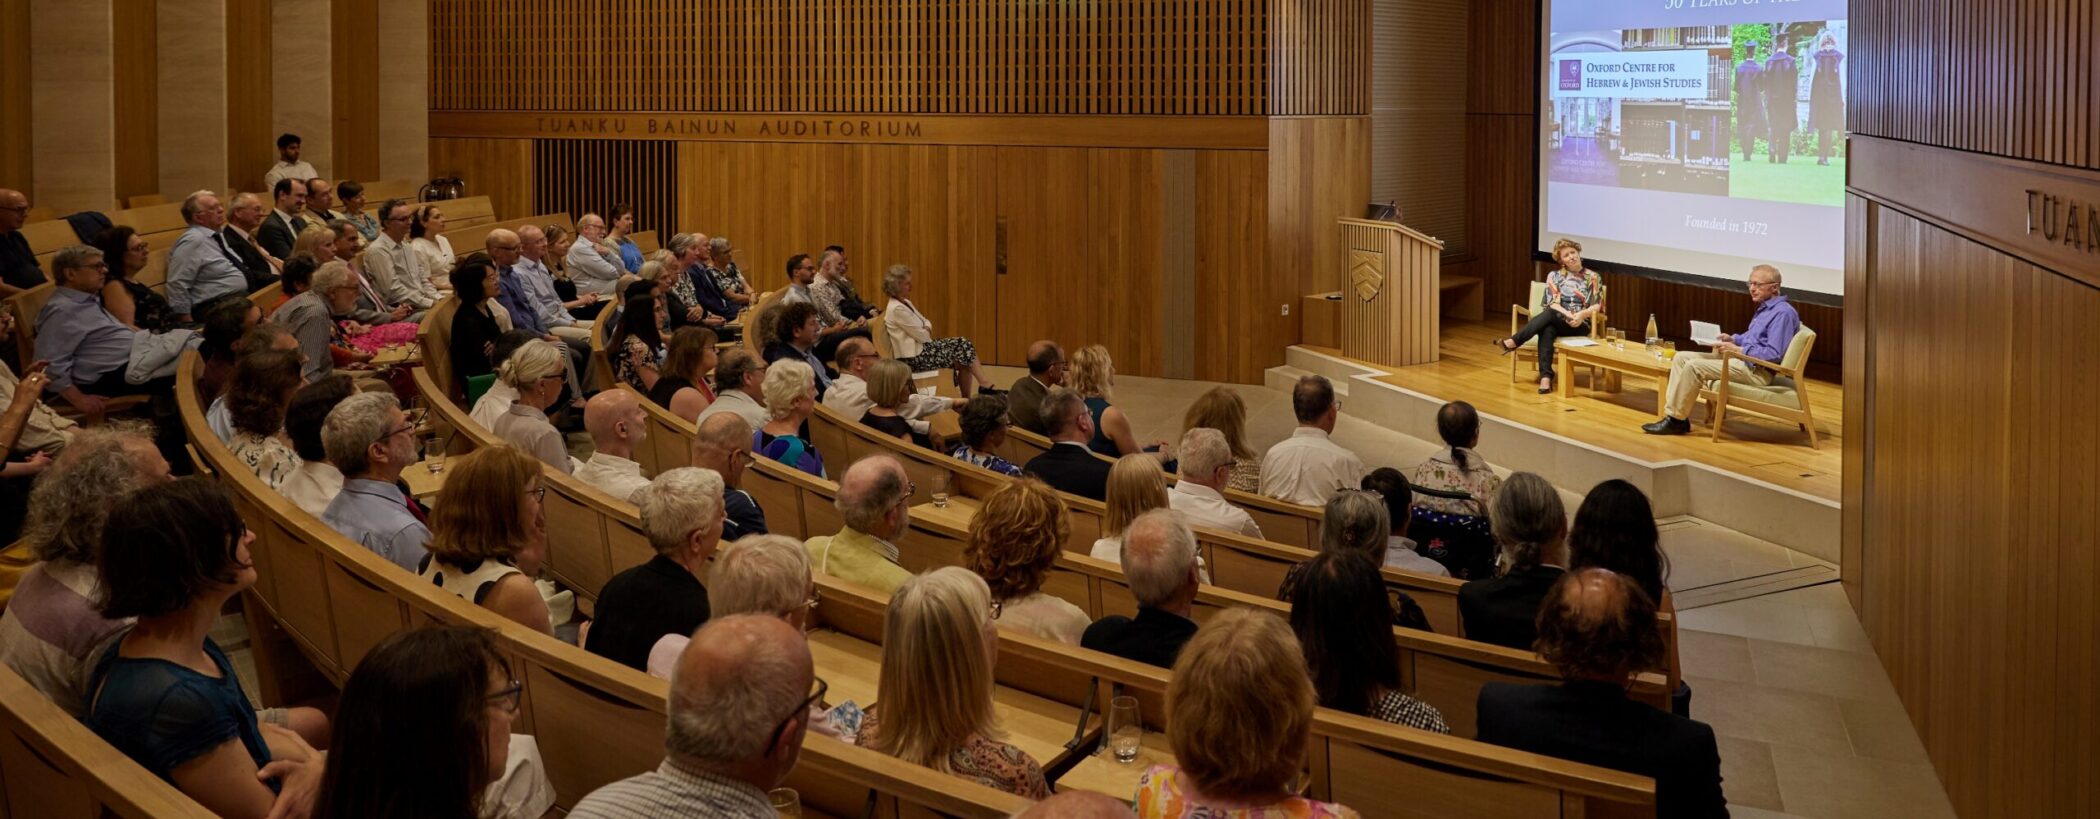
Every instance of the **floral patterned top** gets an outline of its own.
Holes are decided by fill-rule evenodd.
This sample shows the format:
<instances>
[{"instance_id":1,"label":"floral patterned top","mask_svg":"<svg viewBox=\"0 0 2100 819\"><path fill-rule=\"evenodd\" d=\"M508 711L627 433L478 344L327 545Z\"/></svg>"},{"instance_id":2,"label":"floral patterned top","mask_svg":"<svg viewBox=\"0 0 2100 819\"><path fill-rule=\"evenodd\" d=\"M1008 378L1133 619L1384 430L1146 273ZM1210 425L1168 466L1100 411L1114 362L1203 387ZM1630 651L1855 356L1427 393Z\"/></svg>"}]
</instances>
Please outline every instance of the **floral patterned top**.
<instances>
[{"instance_id":1,"label":"floral patterned top","mask_svg":"<svg viewBox=\"0 0 2100 819\"><path fill-rule=\"evenodd\" d=\"M707 267L707 272L713 276L719 288L725 295L733 293L746 293L747 289L739 268L734 262L729 262L724 267L718 268L711 266Z\"/></svg>"},{"instance_id":2,"label":"floral patterned top","mask_svg":"<svg viewBox=\"0 0 2100 819\"><path fill-rule=\"evenodd\" d=\"M1259 456L1237 461L1230 472L1228 488L1238 491L1259 494L1261 467Z\"/></svg>"},{"instance_id":3,"label":"floral patterned top","mask_svg":"<svg viewBox=\"0 0 2100 819\"><path fill-rule=\"evenodd\" d=\"M1415 485L1431 489L1468 492L1474 500L1466 501L1417 495L1414 502L1417 507L1448 514L1486 516L1489 502L1501 484L1501 479L1483 459L1470 449L1455 450L1463 453L1466 468L1460 469L1454 449L1446 449L1426 460L1416 468L1409 481Z\"/></svg>"},{"instance_id":4,"label":"floral patterned top","mask_svg":"<svg viewBox=\"0 0 2100 819\"><path fill-rule=\"evenodd\" d=\"M971 449L967 443L957 443L949 452L950 456L1007 476L1020 477L1023 471L1020 467L994 454L977 452Z\"/></svg>"},{"instance_id":5,"label":"floral patterned top","mask_svg":"<svg viewBox=\"0 0 2100 819\"><path fill-rule=\"evenodd\" d=\"M628 336L625 340L625 354L617 356L613 360L616 378L621 382L629 385L646 395L649 390L649 385L644 384L640 376L640 367L638 362L646 362L660 365L659 357L651 350L646 342L635 336Z\"/></svg>"},{"instance_id":6,"label":"floral patterned top","mask_svg":"<svg viewBox=\"0 0 2100 819\"><path fill-rule=\"evenodd\" d=\"M301 468L303 461L291 447L276 435L260 435L243 430L236 430L235 435L228 443L233 455L273 489L279 488L285 480Z\"/></svg>"},{"instance_id":7,"label":"floral patterned top","mask_svg":"<svg viewBox=\"0 0 2100 819\"><path fill-rule=\"evenodd\" d=\"M1048 799L1050 791L1038 762L1015 746L979 735L972 735L965 743L950 754L947 760L951 775L986 786L1036 800ZM879 726L879 707L872 706L867 709L863 723L854 741L859 747L874 748Z\"/></svg>"},{"instance_id":8,"label":"floral patterned top","mask_svg":"<svg viewBox=\"0 0 2100 819\"><path fill-rule=\"evenodd\" d=\"M1600 296L1601 280L1597 274L1586 269L1576 273L1569 273L1564 268L1556 270L1548 275L1539 306L1540 311L1549 309L1548 305L1557 300L1562 307L1571 312L1583 310L1596 303Z\"/></svg>"},{"instance_id":9,"label":"floral patterned top","mask_svg":"<svg viewBox=\"0 0 2100 819\"><path fill-rule=\"evenodd\" d=\"M1296 796L1261 807L1223 807L1197 803L1186 776L1176 765L1151 766L1141 777L1132 806L1141 819L1301 819L1358 819L1359 814L1352 809L1333 803L1320 802Z\"/></svg>"}]
</instances>

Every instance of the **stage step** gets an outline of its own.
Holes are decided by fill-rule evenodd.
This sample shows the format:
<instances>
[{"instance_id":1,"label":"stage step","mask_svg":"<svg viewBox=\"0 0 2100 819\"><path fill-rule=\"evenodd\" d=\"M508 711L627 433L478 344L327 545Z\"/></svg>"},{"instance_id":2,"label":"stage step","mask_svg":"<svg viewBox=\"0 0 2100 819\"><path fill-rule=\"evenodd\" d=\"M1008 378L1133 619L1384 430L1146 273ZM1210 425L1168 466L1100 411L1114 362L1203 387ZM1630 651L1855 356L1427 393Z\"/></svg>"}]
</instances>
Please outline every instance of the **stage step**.
<instances>
[{"instance_id":1,"label":"stage step","mask_svg":"<svg viewBox=\"0 0 2100 819\"><path fill-rule=\"evenodd\" d=\"M1268 368L1264 375L1264 383L1268 388L1286 393L1291 392L1300 378L1306 375L1317 374L1325 374L1287 364ZM1346 377L1327 375L1338 396L1347 397L1349 393L1349 382Z\"/></svg>"}]
</instances>

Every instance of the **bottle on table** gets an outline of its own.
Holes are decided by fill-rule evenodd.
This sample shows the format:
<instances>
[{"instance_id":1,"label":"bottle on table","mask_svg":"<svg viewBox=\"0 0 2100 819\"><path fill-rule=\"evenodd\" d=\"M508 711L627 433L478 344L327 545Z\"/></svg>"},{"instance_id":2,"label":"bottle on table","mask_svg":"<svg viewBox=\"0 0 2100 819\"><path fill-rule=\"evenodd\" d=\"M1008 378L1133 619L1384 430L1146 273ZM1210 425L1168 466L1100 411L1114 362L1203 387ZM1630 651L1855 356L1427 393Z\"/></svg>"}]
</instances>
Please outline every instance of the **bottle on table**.
<instances>
[{"instance_id":1,"label":"bottle on table","mask_svg":"<svg viewBox=\"0 0 2100 819\"><path fill-rule=\"evenodd\" d=\"M1646 350L1651 353L1656 353L1659 349L1661 339L1655 314L1651 313L1646 326Z\"/></svg>"}]
</instances>

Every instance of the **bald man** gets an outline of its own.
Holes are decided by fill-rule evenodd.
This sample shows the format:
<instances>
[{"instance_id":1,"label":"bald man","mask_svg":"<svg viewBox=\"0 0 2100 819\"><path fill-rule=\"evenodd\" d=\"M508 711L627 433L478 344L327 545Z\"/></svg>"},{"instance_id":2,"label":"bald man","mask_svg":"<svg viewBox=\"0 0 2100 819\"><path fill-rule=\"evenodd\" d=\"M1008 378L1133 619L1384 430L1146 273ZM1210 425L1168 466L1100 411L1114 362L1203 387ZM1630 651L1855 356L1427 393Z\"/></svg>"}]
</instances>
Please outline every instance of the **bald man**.
<instances>
[{"instance_id":1,"label":"bald man","mask_svg":"<svg viewBox=\"0 0 2100 819\"><path fill-rule=\"evenodd\" d=\"M1655 778L1658 817L1727 817L1715 736L1709 725L1630 699L1625 692L1635 674L1662 667L1666 660L1663 638L1656 619L1656 604L1629 579L1600 567L1569 571L1555 584L1541 604L1536 648L1564 677L1560 685L1485 684L1479 695L1477 737L1480 741Z\"/></svg>"},{"instance_id":2,"label":"bald man","mask_svg":"<svg viewBox=\"0 0 2100 819\"><path fill-rule=\"evenodd\" d=\"M29 205L27 197L17 190L0 188L0 297L10 296L44 283L47 279L20 229L26 221Z\"/></svg>"},{"instance_id":3,"label":"bald man","mask_svg":"<svg viewBox=\"0 0 2100 819\"><path fill-rule=\"evenodd\" d=\"M766 791L779 786L795 767L808 728L807 707L817 693L812 658L802 634L780 617L757 614L719 617L700 628L679 658L670 687L665 759L658 769L610 784L584 797L568 814L573 819L624 819L663 816L774 816Z\"/></svg>"},{"instance_id":4,"label":"bald man","mask_svg":"<svg viewBox=\"0 0 2100 819\"><path fill-rule=\"evenodd\" d=\"M753 428L739 416L727 412L702 419L692 443L690 461L692 466L712 470L722 476L725 486L725 519L723 539L732 542L749 535L769 533L763 510L748 493L739 488L745 471L752 462Z\"/></svg>"},{"instance_id":5,"label":"bald man","mask_svg":"<svg viewBox=\"0 0 2100 819\"><path fill-rule=\"evenodd\" d=\"M626 389L612 389L599 392L587 402L584 414L585 427L594 441L595 452L575 473L575 477L621 500L631 502L635 492L651 483L633 457L636 447L646 442L647 418L638 395Z\"/></svg>"},{"instance_id":6,"label":"bald man","mask_svg":"<svg viewBox=\"0 0 2100 819\"><path fill-rule=\"evenodd\" d=\"M908 530L910 497L914 487L899 461L888 455L872 455L854 463L841 478L835 504L845 524L836 536L811 538L806 542L813 572L829 575L864 586L886 599L912 575L900 565L899 551L894 542Z\"/></svg>"},{"instance_id":7,"label":"bald man","mask_svg":"<svg viewBox=\"0 0 2100 819\"><path fill-rule=\"evenodd\" d=\"M1051 340L1038 340L1029 346L1026 359L1029 373L1013 384L1008 395L1009 417L1016 426L1038 434L1047 434L1044 423L1039 414L1040 405L1050 389L1064 383L1067 362L1061 347Z\"/></svg>"}]
</instances>

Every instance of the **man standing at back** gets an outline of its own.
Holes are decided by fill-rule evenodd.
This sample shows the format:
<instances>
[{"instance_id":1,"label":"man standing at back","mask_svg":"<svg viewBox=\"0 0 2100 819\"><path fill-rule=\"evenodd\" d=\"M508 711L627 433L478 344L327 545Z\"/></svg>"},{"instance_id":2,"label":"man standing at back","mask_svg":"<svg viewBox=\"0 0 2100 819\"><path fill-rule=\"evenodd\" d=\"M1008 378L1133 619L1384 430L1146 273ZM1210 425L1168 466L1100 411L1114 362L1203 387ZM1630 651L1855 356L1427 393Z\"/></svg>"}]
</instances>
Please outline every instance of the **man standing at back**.
<instances>
[{"instance_id":1,"label":"man standing at back","mask_svg":"<svg viewBox=\"0 0 2100 819\"><path fill-rule=\"evenodd\" d=\"M1336 425L1341 404L1330 382L1324 376L1308 375L1300 378L1293 391L1293 410L1299 426L1290 437L1272 446L1264 456L1259 487L1262 495L1302 505L1323 506L1336 491L1358 487L1366 471L1360 459L1352 452L1332 442L1331 435Z\"/></svg>"},{"instance_id":2,"label":"man standing at back","mask_svg":"<svg viewBox=\"0 0 2100 819\"><path fill-rule=\"evenodd\" d=\"M278 181L287 178L301 180L311 179L319 175L311 164L301 159L302 141L298 134L286 133L279 136L276 143L281 159L264 175L263 182L266 189L274 190Z\"/></svg>"},{"instance_id":3,"label":"man standing at back","mask_svg":"<svg viewBox=\"0 0 2100 819\"><path fill-rule=\"evenodd\" d=\"M676 816L767 817L775 815L766 792L780 785L797 764L808 725L808 706L817 687L810 651L802 635L782 618L760 614L719 617L700 628L679 658L670 686L665 759L656 770L611 783L584 797L569 813L570 819L629 819Z\"/></svg>"},{"instance_id":4,"label":"man standing at back","mask_svg":"<svg viewBox=\"0 0 2100 819\"><path fill-rule=\"evenodd\" d=\"M1040 406L1050 389L1063 385L1067 366L1062 349L1054 341L1038 340L1030 345L1027 355L1028 374L1015 382L1009 391L1009 416L1015 426L1039 434L1046 434L1044 422L1039 413Z\"/></svg>"}]
</instances>

